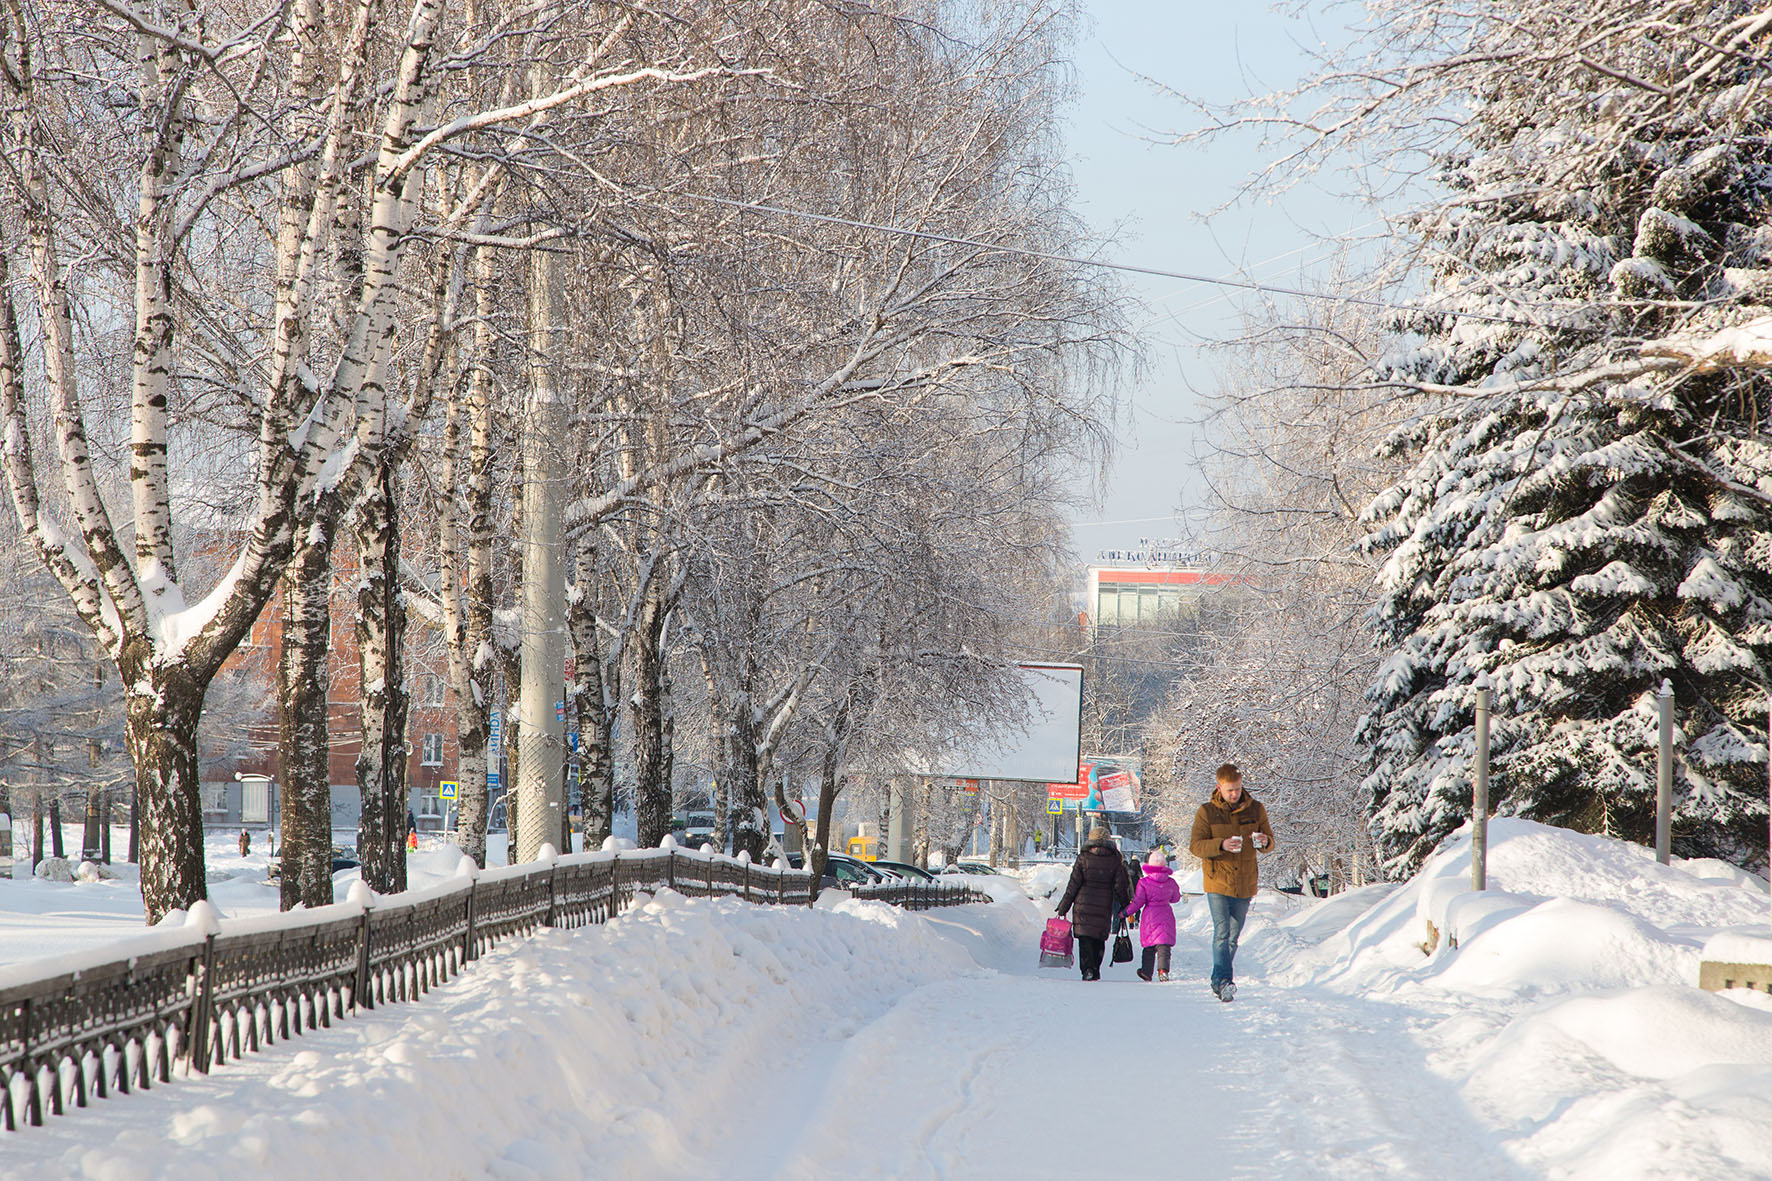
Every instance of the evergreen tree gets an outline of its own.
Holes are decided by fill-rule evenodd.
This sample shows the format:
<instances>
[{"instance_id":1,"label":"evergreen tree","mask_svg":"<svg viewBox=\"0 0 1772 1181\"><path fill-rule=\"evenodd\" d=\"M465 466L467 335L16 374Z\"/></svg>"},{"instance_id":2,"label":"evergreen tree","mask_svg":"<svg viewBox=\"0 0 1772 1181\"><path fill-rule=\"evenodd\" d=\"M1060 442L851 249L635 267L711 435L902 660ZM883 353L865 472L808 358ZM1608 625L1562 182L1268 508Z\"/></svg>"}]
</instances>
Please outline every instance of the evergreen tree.
<instances>
[{"instance_id":1,"label":"evergreen tree","mask_svg":"<svg viewBox=\"0 0 1772 1181\"><path fill-rule=\"evenodd\" d=\"M1627 0L1602 14L1576 0L1502 0L1466 6L1453 21L1445 4L1394 4L1390 18L1432 38L1438 54L1411 76L1437 79L1412 107L1468 110L1454 139L1435 153L1451 197L1415 222L1434 276L1427 306L1382 366L1384 376L1427 399L1387 443L1408 469L1366 509L1367 549L1384 559L1373 617L1386 649L1361 732L1371 747L1370 793L1373 829L1393 873L1410 869L1469 814L1475 687L1483 675L1494 685L1493 776L1500 811L1632 839L1651 840L1656 782L1656 690L1667 679L1677 700L1674 848L1682 854L1758 858L1766 822L1766 679L1772 647L1772 452L1761 428L1772 382L1754 371L1644 364L1643 342L1763 317L1772 287L1772 226L1768 225L1767 37L1738 0L1696 4Z\"/></svg>"}]
</instances>

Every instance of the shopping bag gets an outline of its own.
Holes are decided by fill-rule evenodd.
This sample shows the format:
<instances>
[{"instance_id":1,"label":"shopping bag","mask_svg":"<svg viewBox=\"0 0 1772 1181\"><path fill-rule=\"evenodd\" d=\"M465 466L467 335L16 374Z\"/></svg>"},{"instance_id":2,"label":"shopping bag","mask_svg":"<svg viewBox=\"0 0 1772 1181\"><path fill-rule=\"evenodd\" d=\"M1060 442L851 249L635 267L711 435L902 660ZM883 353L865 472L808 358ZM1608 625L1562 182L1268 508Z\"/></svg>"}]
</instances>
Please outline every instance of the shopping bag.
<instances>
[{"instance_id":1,"label":"shopping bag","mask_svg":"<svg viewBox=\"0 0 1772 1181\"><path fill-rule=\"evenodd\" d=\"M1131 962L1134 957L1131 940L1128 934L1123 932L1115 937L1112 953L1112 963L1122 963Z\"/></svg>"},{"instance_id":2,"label":"shopping bag","mask_svg":"<svg viewBox=\"0 0 1772 1181\"><path fill-rule=\"evenodd\" d=\"M1070 967L1073 963L1073 936L1071 924L1067 919L1055 917L1048 920L1040 942L1041 949L1040 967Z\"/></svg>"}]
</instances>

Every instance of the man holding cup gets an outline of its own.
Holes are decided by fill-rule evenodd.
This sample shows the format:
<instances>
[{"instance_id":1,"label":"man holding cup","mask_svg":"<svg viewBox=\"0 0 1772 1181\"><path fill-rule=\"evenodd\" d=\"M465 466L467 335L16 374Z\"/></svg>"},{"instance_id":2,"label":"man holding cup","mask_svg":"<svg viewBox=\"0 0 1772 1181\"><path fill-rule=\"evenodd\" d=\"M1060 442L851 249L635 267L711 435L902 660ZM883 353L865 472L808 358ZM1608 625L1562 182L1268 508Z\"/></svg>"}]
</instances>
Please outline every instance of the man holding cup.
<instances>
[{"instance_id":1,"label":"man holding cup","mask_svg":"<svg viewBox=\"0 0 1772 1181\"><path fill-rule=\"evenodd\" d=\"M1235 994L1233 963L1240 932L1258 885L1258 856L1272 851L1275 842L1264 806L1244 791L1241 772L1234 764L1226 763L1218 767L1214 794L1197 810L1192 829L1189 849L1202 862L1205 893L1214 927L1211 985L1214 993L1223 1001L1230 1002Z\"/></svg>"}]
</instances>

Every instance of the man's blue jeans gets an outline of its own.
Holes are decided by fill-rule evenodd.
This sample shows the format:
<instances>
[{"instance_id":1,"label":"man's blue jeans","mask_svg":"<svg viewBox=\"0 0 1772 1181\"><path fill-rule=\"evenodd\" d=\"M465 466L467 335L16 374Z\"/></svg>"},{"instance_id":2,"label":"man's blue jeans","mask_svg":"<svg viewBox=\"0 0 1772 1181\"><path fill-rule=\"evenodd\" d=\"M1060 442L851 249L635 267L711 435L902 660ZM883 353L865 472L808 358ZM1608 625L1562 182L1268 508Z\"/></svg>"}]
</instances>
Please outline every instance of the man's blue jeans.
<instances>
[{"instance_id":1,"label":"man's blue jeans","mask_svg":"<svg viewBox=\"0 0 1772 1181\"><path fill-rule=\"evenodd\" d=\"M1215 992L1226 982L1234 981L1233 962L1240 934L1251 900L1214 893L1207 893L1206 898L1213 923L1212 964L1211 984Z\"/></svg>"}]
</instances>

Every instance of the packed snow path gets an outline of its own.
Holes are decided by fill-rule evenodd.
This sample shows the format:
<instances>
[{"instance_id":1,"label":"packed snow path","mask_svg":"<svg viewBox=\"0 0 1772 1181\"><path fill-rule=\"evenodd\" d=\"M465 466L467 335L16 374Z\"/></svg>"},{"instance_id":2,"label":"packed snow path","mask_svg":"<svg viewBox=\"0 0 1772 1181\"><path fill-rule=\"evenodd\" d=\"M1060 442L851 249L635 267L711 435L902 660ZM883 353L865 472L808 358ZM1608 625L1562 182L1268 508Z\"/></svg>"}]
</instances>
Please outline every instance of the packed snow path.
<instances>
[{"instance_id":1,"label":"packed snow path","mask_svg":"<svg viewBox=\"0 0 1772 1181\"><path fill-rule=\"evenodd\" d=\"M794 1065L799 1094L788 1123L774 1123L743 1176L806 1179L840 1176L845 1163L868 1177L1001 1178L1128 1175L1156 1165L1160 1174L1193 1177L1513 1177L1494 1138L1476 1127L1449 1085L1427 1073L1396 1009L1247 980L1237 1002L1222 1005L1205 986L1203 941L1184 935L1176 959L1186 979L1143 985L1125 965L1105 969L1103 981L1086 985L1070 975L999 973L926 985L841 1043L815 1051Z\"/></svg>"},{"instance_id":2,"label":"packed snow path","mask_svg":"<svg viewBox=\"0 0 1772 1181\"><path fill-rule=\"evenodd\" d=\"M997 903L915 915L873 902L784 909L660 894L604 926L507 942L420 1002L370 1011L213 1072L94 1106L3 1138L2 1177L101 1179L366 1178L1058 1178L1140 1174L1209 1178L1529 1177L1762 1179L1772 1175L1772 998L1695 989L1697 950L1711 930L1764 927L1766 883L1720 866L1657 867L1644 850L1518 821L1491 827L1491 893L1461 893L1462 852L1452 847L1409 884L1366 888L1311 906L1264 893L1250 914L1234 1004L1218 1003L1205 986L1209 922L1197 901L1182 916L1171 984L1143 984L1118 964L1097 984L1033 965L1047 906L1001 885ZM1423 915L1460 940L1423 954Z\"/></svg>"}]
</instances>

